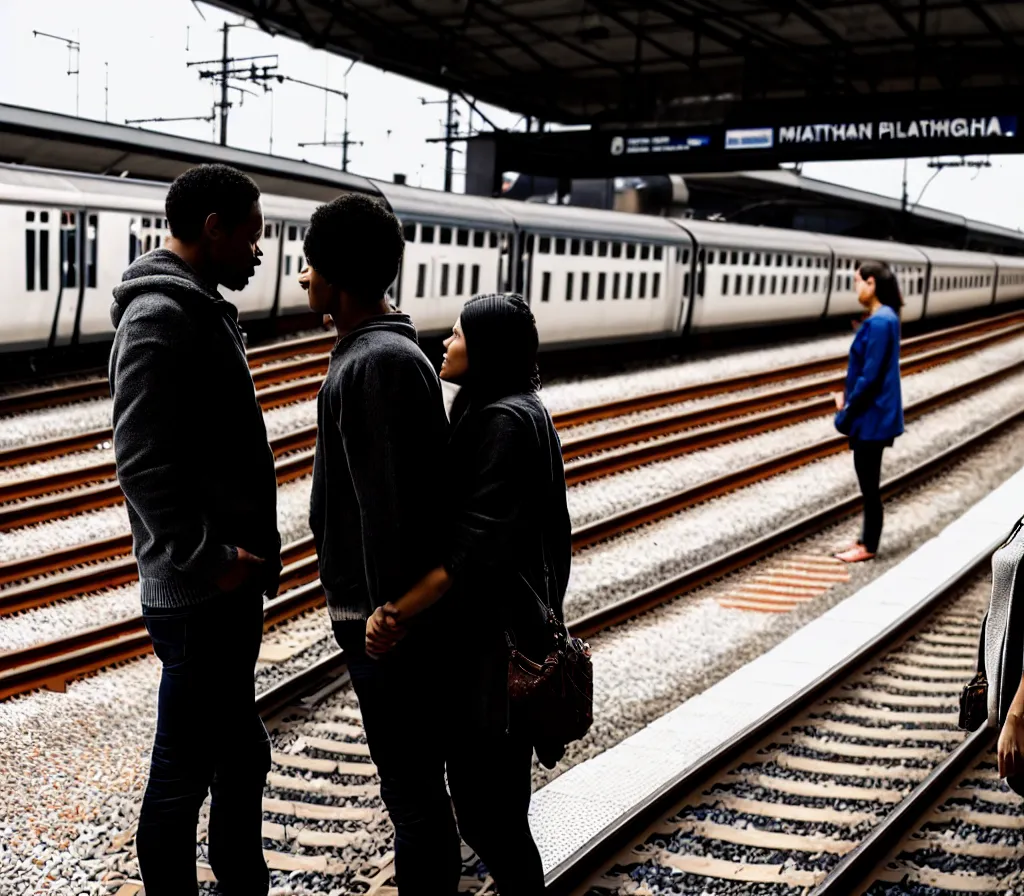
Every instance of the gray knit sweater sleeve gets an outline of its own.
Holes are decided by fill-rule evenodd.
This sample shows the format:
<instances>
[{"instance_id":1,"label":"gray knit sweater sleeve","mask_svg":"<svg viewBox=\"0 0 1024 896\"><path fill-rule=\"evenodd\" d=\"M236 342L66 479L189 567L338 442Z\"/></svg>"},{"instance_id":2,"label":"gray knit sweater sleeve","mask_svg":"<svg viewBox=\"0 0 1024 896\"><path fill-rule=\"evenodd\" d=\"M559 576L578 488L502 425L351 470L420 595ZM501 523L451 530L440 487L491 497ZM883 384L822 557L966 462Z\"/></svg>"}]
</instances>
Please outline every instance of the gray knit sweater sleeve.
<instances>
[{"instance_id":1,"label":"gray knit sweater sleeve","mask_svg":"<svg viewBox=\"0 0 1024 896\"><path fill-rule=\"evenodd\" d=\"M193 323L178 303L161 295L146 295L133 300L119 324L110 362L115 455L118 478L126 499L152 540L155 554L164 560L156 574L207 581L235 555L235 548L214 542L196 487L195 471L201 460L191 417L198 385L194 373L197 342Z\"/></svg>"}]
</instances>

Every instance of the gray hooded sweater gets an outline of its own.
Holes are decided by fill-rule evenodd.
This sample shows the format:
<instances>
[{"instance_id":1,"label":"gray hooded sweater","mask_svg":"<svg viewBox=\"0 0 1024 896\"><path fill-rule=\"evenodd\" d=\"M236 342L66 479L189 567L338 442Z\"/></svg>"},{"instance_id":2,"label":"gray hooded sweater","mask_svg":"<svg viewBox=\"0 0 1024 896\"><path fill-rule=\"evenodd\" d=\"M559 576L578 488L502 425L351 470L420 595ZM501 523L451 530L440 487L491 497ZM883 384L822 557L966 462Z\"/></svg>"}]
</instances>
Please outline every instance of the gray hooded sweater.
<instances>
[{"instance_id":1,"label":"gray hooded sweater","mask_svg":"<svg viewBox=\"0 0 1024 896\"><path fill-rule=\"evenodd\" d=\"M197 604L220 593L214 581L241 547L267 560L265 577L255 586L275 594L280 570L280 541L276 515L277 484L273 457L237 323L237 309L206 284L184 260L168 250L158 249L135 260L114 290L111 317L116 331L108 368L113 405L113 435L117 473L126 500L140 576L142 604L152 607L173 608Z\"/></svg>"}]
</instances>

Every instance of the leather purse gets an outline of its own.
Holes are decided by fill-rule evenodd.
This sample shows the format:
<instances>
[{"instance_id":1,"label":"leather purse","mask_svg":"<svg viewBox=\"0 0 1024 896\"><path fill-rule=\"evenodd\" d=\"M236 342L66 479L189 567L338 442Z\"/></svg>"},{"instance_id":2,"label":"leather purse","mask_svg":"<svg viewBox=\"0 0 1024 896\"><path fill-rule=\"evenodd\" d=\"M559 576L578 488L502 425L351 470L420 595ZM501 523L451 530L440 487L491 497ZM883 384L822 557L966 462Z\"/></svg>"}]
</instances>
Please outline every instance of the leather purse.
<instances>
[{"instance_id":1,"label":"leather purse","mask_svg":"<svg viewBox=\"0 0 1024 896\"><path fill-rule=\"evenodd\" d=\"M585 735L593 723L593 670L589 645L581 639L571 637L551 607L541 600L526 580L520 576L535 598L546 609L545 631L548 653L539 663L517 649L514 637L506 631L506 638L509 650L508 667L508 693L510 716L535 745L544 746L547 754Z\"/></svg>"},{"instance_id":2,"label":"leather purse","mask_svg":"<svg viewBox=\"0 0 1024 896\"><path fill-rule=\"evenodd\" d=\"M958 727L965 731L976 731L988 722L988 683L985 670L984 657L987 615L982 622L979 638L979 648L976 674L962 689L959 699L959 710Z\"/></svg>"}]
</instances>

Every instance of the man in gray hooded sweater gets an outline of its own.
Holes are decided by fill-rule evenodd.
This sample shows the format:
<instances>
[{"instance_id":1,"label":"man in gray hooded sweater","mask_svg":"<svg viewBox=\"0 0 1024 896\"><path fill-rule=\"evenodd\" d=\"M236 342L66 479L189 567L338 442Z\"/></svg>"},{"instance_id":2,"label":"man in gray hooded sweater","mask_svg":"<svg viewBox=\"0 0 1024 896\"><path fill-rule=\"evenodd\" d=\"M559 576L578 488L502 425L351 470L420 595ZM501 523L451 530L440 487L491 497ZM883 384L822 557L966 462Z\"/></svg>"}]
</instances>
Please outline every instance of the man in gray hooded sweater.
<instances>
[{"instance_id":1,"label":"man in gray hooded sweater","mask_svg":"<svg viewBox=\"0 0 1024 896\"><path fill-rule=\"evenodd\" d=\"M185 171L168 189L165 214L172 236L158 249L134 260L115 289L111 316L116 329L109 370L113 407L114 445L118 477L126 499L138 564L144 620L163 668L150 776L140 815L136 846L147 896L196 894L196 830L199 808L210 791L209 859L224 894L258 896L268 892L269 875L262 851L262 794L270 762L269 738L255 708L254 669L263 633L263 593L275 594L280 567L280 537L277 529L275 465L237 322L237 309L218 294L218 286L241 291L259 266L263 218L257 185L242 173L220 164Z\"/></svg>"}]
</instances>

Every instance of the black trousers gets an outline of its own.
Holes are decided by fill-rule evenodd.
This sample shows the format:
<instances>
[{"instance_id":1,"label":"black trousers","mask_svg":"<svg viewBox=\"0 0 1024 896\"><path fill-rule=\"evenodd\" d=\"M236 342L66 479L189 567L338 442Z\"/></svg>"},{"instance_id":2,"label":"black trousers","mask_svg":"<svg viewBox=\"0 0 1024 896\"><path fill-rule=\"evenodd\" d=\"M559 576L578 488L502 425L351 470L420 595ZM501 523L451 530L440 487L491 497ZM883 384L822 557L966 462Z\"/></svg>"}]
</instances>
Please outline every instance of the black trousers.
<instances>
[{"instance_id":1,"label":"black trousers","mask_svg":"<svg viewBox=\"0 0 1024 896\"><path fill-rule=\"evenodd\" d=\"M883 525L884 512L880 492L880 477L883 451L890 443L865 441L853 443L854 466L863 498L863 520L861 542L869 553L877 552Z\"/></svg>"},{"instance_id":2,"label":"black trousers","mask_svg":"<svg viewBox=\"0 0 1024 896\"><path fill-rule=\"evenodd\" d=\"M361 623L334 623L335 637L348 656L348 668L358 698L371 757L378 770L382 797L395 829L395 857L396 879L401 896L456 896L461 872L460 835L486 866L502 896L543 896L543 867L528 822L531 785L532 745L502 734L474 731L461 716L456 698L458 667L457 658L426 637L416 641L414 632L394 652L380 659L369 659L364 652L365 625ZM445 787L446 770L450 797Z\"/></svg>"},{"instance_id":3,"label":"black trousers","mask_svg":"<svg viewBox=\"0 0 1024 896\"><path fill-rule=\"evenodd\" d=\"M141 872L147 896L186 896L197 893L196 854L198 812L208 792L212 796L208 837L210 862L223 893L241 896L266 896L270 877L262 852L262 796L270 761L270 740L255 707L254 671L263 632L263 595L249 591L227 594L179 611L144 608L144 620L163 668L159 691L157 726L148 785L144 796L136 841Z\"/></svg>"}]
</instances>

